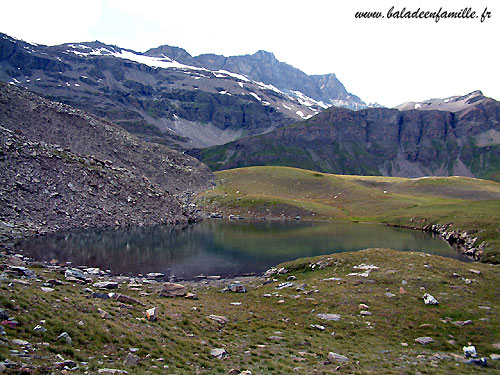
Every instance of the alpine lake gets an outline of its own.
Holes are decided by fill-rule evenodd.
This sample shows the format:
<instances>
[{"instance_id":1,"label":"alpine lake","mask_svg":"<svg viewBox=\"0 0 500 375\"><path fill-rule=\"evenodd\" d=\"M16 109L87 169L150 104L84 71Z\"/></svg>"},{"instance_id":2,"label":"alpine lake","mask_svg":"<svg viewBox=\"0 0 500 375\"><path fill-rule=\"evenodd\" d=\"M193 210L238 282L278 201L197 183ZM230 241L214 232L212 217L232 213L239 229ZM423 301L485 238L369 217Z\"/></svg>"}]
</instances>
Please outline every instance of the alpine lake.
<instances>
[{"instance_id":1,"label":"alpine lake","mask_svg":"<svg viewBox=\"0 0 500 375\"><path fill-rule=\"evenodd\" d=\"M260 273L283 262L300 258L334 253L349 252L370 248L390 248L401 251L401 257L405 256L404 251L414 251L469 261L440 237L428 233L376 224L317 221L245 220L206 220L196 224L181 226L161 226L120 229L88 230L55 233L28 240L18 245L18 251L38 261L68 263L77 266L98 267L116 274L133 275L144 275L150 273L162 273L169 280L192 280L202 276L215 275L223 278Z\"/></svg>"}]
</instances>

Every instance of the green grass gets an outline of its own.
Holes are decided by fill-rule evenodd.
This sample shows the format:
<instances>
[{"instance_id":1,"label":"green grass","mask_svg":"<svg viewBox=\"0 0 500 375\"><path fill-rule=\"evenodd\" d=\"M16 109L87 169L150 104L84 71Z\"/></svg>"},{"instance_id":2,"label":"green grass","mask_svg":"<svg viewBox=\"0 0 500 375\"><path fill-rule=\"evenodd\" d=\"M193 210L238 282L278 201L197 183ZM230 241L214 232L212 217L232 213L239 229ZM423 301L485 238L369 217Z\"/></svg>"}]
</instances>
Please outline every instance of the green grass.
<instances>
[{"instance_id":1,"label":"green grass","mask_svg":"<svg viewBox=\"0 0 500 375\"><path fill-rule=\"evenodd\" d=\"M462 354L462 347L471 341L482 357L498 351L492 345L500 340L500 322L496 313L500 307L500 290L493 287L500 276L498 266L462 263L455 260L411 252L403 253L387 249L372 249L359 252L336 254L299 260L282 264L289 272L276 276L277 281L264 285L262 278L241 278L249 290L246 294L220 293L220 289L232 281L218 281L207 284L190 284L189 288L198 294L200 300L158 298L159 285L144 285L139 292L121 284L119 292L139 299L145 306L127 306L115 300L86 299L85 286L68 284L56 287L54 292L44 293L38 288L49 278L62 278L62 274L36 268L38 280L27 286L9 281L0 283L0 292L10 303L8 310L21 324L15 328L5 328L7 342L15 338L28 340L37 351L30 365L40 368L56 363L56 354L80 362L81 370L92 373L103 367L124 369L134 374L227 374L230 369L249 370L254 374L331 373L339 366L338 373L369 374L450 374L498 374L500 364L492 362L490 367L485 369L457 362L450 356ZM379 266L367 278L348 275L361 263ZM131 347L138 347L139 365L127 368L122 362ZM291 288L277 290L276 286L291 275L296 276L295 285L306 284L304 292ZM332 351L346 356L351 360L342 364L327 364L327 354ZM144 310L152 306L158 307L158 321L151 322L144 320ZM219 360L210 356L210 349L226 348L230 355L226 360ZM430 293L440 301L439 306L425 306L420 298L426 292ZM316 313L334 313L342 315L339 322L319 320ZM38 336L33 334L32 329L41 319L45 319L46 334ZM227 316L228 323L222 326L206 317L211 314ZM74 339L71 345L54 340L64 330ZM0 347L0 356L16 360L8 351L19 347L4 345ZM430 336L436 341L424 347L413 340L421 336ZM473 320L473 325L457 327L450 320ZM97 308L102 308L113 316L107 321L99 316ZM372 311L372 316L362 317L359 313L361 309ZM324 332L311 328L311 323L325 326ZM436 353L449 359L431 360ZM481 271L480 276L469 272L472 267ZM331 277L340 277L341 281L322 281ZM399 287L404 286L406 294L400 294ZM465 278L474 279L470 285L465 282ZM370 308L359 308L360 303L366 304ZM394 293L394 297L385 296L386 292ZM451 277L455 272L461 277ZM276 335L282 340L272 340Z\"/></svg>"},{"instance_id":2,"label":"green grass","mask_svg":"<svg viewBox=\"0 0 500 375\"><path fill-rule=\"evenodd\" d=\"M464 230L477 236L480 242L484 241L489 244L485 250L483 260L500 264L500 184L496 182L465 177L433 177L413 179L395 177L334 175L287 167L266 167L242 168L217 172L217 186L200 196L199 201L208 210L241 215L247 217L293 217L299 215L304 218L313 219L366 221L421 228L428 224L452 224L452 228Z\"/></svg>"}]
</instances>

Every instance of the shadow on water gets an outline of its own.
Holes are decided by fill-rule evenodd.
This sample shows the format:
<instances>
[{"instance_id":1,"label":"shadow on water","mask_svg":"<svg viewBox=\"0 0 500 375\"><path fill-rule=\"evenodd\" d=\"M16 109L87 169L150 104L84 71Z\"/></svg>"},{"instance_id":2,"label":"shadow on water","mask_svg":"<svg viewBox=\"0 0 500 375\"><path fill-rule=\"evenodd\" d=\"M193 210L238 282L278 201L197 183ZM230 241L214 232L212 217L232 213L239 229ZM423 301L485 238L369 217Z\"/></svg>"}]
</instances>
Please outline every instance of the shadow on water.
<instances>
[{"instance_id":1,"label":"shadow on water","mask_svg":"<svg viewBox=\"0 0 500 375\"><path fill-rule=\"evenodd\" d=\"M20 244L17 249L36 260L45 261L55 259L61 263L67 262L110 270L114 273L135 275L158 272L181 279L190 279L200 274L226 277L261 272L279 263L297 258L365 249L371 247L387 247L403 251L418 251L463 260L468 260L441 239L427 233L375 224L368 224L336 222L278 221L239 221L209 220L195 225L177 226L161 226L114 230L89 230L58 233L33 239Z\"/></svg>"}]
</instances>

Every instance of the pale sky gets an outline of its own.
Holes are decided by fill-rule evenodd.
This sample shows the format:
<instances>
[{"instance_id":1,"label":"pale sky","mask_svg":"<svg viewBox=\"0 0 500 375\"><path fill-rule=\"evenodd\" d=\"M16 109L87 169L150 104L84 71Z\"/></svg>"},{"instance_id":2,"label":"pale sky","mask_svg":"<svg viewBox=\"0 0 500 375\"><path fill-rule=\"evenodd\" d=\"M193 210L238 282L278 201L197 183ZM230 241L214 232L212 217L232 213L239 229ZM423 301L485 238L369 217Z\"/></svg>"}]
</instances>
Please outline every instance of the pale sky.
<instances>
[{"instance_id":1,"label":"pale sky","mask_svg":"<svg viewBox=\"0 0 500 375\"><path fill-rule=\"evenodd\" d=\"M261 49L274 53L277 59L311 74L335 73L349 92L357 95L366 102L375 102L391 107L403 102L465 94L478 89L488 96L500 100L500 54L498 45L500 34L500 2L496 0L418 0L360 0L339 1L327 0L212 0L155 1L151 0L36 0L1 1L0 32L31 42L49 45L96 40L141 52L165 44L184 48L192 55L211 53L226 55L252 54ZM479 15L477 19L441 20L437 23L433 20L358 19L354 17L356 11L381 11L385 16L392 5L397 11L405 7L413 12L418 9L436 11L443 6L443 10L458 11L468 6ZM492 16L481 24L480 17L486 7Z\"/></svg>"}]
</instances>

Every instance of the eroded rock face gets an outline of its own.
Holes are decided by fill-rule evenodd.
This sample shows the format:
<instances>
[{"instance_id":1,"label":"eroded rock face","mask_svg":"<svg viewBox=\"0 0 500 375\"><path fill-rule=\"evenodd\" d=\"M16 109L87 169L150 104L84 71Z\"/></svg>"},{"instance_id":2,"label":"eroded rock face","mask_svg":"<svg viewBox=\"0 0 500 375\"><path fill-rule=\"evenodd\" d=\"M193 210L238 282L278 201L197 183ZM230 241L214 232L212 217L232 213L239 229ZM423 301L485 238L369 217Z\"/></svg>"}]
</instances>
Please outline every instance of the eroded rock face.
<instances>
[{"instance_id":1,"label":"eroded rock face","mask_svg":"<svg viewBox=\"0 0 500 375\"><path fill-rule=\"evenodd\" d=\"M343 108L329 108L308 120L255 137L244 138L194 154L214 169L225 169L258 165L282 165L339 174L381 175L409 177L462 175L472 177L486 177L498 169L496 162L500 157L500 103L490 98L487 104L480 104L457 113L437 110L427 111L411 110L405 111L383 108L372 108L354 111Z\"/></svg>"}]
</instances>

